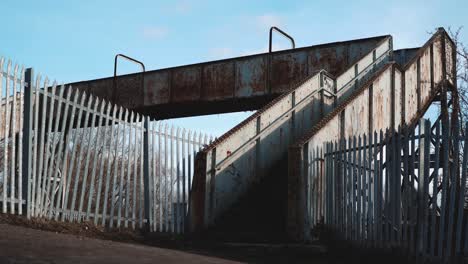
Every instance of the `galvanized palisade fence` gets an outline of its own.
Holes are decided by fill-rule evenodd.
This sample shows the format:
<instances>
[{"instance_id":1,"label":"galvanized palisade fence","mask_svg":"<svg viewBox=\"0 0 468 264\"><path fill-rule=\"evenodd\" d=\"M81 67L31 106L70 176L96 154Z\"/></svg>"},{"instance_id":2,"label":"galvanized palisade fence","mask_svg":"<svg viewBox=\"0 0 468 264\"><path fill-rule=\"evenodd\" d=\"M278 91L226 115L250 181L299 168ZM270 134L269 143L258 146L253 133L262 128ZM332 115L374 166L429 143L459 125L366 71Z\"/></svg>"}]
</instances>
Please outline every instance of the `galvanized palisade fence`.
<instances>
[{"instance_id":1,"label":"galvanized palisade fence","mask_svg":"<svg viewBox=\"0 0 468 264\"><path fill-rule=\"evenodd\" d=\"M2 213L14 213L23 214L23 207L26 203L25 196L27 189L22 187L28 182L23 182L23 178L19 176L22 172L23 152L17 150L22 150L23 146L23 115L22 117L24 96L23 95L25 70L17 65L12 66L11 60L7 62L5 68L5 59L0 57L0 96L1 100L0 119L0 179L1 183L0 196L0 200L2 203Z\"/></svg>"},{"instance_id":2,"label":"galvanized palisade fence","mask_svg":"<svg viewBox=\"0 0 468 264\"><path fill-rule=\"evenodd\" d=\"M127 227L148 229L152 231L179 233L184 232L193 173L193 160L195 153L212 139L208 135L176 127L157 121L151 121L149 117L139 114L73 88L50 84L46 78L42 83L39 75L34 81L32 70L12 66L11 60L4 71L5 60L0 57L0 93L2 97L0 124L0 199L3 213L25 214L29 217L43 217L60 221L92 221L96 224L111 228Z\"/></svg>"},{"instance_id":3,"label":"galvanized palisade fence","mask_svg":"<svg viewBox=\"0 0 468 264\"><path fill-rule=\"evenodd\" d=\"M360 246L382 248L397 248L421 260L449 261L452 263L468 255L468 217L465 200L467 164L468 156L468 134L460 138L452 135L459 135L459 125L456 121L450 131L448 124L442 125L440 120L433 124L424 119L419 122L418 131L413 127L371 134L338 142L327 143L324 148L324 159L311 157L309 173L312 191L309 193L311 224L317 224L322 216L326 228L330 230L340 239L350 241ZM323 178L316 173L323 169ZM320 199L323 192L323 204ZM322 156L316 151L318 158Z\"/></svg>"}]
</instances>

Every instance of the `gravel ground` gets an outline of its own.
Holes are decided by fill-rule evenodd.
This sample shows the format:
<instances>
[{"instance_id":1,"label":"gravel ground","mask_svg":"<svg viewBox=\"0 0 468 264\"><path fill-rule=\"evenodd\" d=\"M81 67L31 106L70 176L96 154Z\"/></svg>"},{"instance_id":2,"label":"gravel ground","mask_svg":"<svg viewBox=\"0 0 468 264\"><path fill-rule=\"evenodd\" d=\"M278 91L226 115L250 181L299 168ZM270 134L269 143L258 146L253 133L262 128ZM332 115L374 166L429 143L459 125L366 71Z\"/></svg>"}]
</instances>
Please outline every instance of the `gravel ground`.
<instances>
[{"instance_id":1,"label":"gravel ground","mask_svg":"<svg viewBox=\"0 0 468 264\"><path fill-rule=\"evenodd\" d=\"M75 223L55 221L38 218L27 219L21 216L0 213L0 263L148 263L210 263L312 263L316 264L329 263L329 257L324 246L318 244L300 245L288 244L270 244L226 243L197 238L185 240L181 237L158 233L153 233L145 235L138 230L122 229L106 230L89 222Z\"/></svg>"},{"instance_id":2,"label":"gravel ground","mask_svg":"<svg viewBox=\"0 0 468 264\"><path fill-rule=\"evenodd\" d=\"M328 264L375 263L383 264L390 263L407 263L391 252L366 252L347 247L338 246L333 243L328 243L328 248L318 241L309 244L241 243L230 243L197 238L184 240L180 237L169 236L165 234L155 233L144 235L137 230L122 229L116 230L105 230L101 227L86 222L80 223L59 222L37 218L28 220L24 217L5 214L0 214L0 263L133 263L240 263L286 263L290 264L297 263Z\"/></svg>"},{"instance_id":3,"label":"gravel ground","mask_svg":"<svg viewBox=\"0 0 468 264\"><path fill-rule=\"evenodd\" d=\"M221 258L200 255L174 250L129 243L124 243L107 240L103 240L73 235L37 230L24 227L5 224L0 224L0 263L108 263L241 263Z\"/></svg>"}]
</instances>

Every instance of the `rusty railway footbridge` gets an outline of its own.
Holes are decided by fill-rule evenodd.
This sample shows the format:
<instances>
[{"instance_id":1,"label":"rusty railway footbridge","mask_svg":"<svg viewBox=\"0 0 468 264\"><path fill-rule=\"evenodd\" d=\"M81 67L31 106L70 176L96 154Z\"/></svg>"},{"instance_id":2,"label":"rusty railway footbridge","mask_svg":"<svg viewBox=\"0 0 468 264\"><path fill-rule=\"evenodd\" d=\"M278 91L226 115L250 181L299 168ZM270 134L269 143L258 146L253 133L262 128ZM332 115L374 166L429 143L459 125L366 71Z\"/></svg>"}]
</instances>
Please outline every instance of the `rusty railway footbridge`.
<instances>
[{"instance_id":1,"label":"rusty railway footbridge","mask_svg":"<svg viewBox=\"0 0 468 264\"><path fill-rule=\"evenodd\" d=\"M423 259L454 260L468 255L468 221L465 209L466 163L463 124L459 124L456 70L456 47L444 29L440 28L421 48L394 50L390 35L297 48L284 50L229 59L151 71L137 73L62 85L52 84L33 74L32 69L21 69L0 61L0 90L3 97L0 115L1 161L0 198L3 212L67 221L93 221L108 228L132 227L154 232L197 234L206 238L243 241L311 241L319 229L333 237L363 247L398 248ZM252 115L226 133L215 138L186 129L167 126L162 119L239 111L256 110ZM432 117L432 123L422 119L430 107L438 107L440 115Z\"/></svg>"}]
</instances>

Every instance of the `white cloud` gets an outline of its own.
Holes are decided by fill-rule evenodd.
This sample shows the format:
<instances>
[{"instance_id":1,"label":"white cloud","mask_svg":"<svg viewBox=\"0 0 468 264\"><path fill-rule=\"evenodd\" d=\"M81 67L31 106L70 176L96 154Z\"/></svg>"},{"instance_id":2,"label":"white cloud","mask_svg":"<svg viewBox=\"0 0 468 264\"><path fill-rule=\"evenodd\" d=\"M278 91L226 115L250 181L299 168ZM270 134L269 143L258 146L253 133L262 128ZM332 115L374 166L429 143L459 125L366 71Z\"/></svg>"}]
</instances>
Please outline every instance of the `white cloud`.
<instances>
[{"instance_id":1,"label":"white cloud","mask_svg":"<svg viewBox=\"0 0 468 264\"><path fill-rule=\"evenodd\" d=\"M142 32L144 37L148 39L160 39L164 37L168 34L168 30L166 27L158 26L147 26L145 27L144 27Z\"/></svg>"}]
</instances>

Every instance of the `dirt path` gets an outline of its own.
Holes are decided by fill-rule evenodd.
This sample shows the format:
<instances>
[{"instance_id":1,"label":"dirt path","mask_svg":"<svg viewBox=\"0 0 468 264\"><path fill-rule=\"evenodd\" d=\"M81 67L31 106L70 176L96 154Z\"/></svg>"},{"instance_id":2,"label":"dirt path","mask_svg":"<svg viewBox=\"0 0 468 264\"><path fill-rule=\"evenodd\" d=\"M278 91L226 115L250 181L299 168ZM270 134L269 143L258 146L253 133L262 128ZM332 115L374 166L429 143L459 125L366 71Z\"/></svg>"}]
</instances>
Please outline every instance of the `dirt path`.
<instances>
[{"instance_id":1,"label":"dirt path","mask_svg":"<svg viewBox=\"0 0 468 264\"><path fill-rule=\"evenodd\" d=\"M5 224L0 224L0 263L113 263L240 263L224 259L193 254L180 251L160 248L128 243L123 243L106 240L102 240L71 235L37 230L24 227Z\"/></svg>"}]
</instances>

